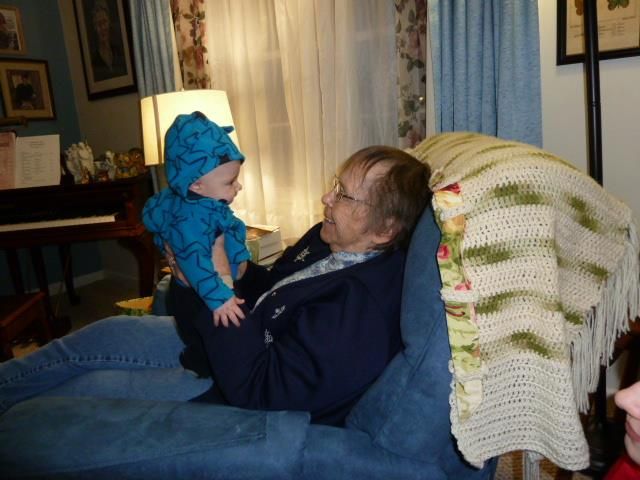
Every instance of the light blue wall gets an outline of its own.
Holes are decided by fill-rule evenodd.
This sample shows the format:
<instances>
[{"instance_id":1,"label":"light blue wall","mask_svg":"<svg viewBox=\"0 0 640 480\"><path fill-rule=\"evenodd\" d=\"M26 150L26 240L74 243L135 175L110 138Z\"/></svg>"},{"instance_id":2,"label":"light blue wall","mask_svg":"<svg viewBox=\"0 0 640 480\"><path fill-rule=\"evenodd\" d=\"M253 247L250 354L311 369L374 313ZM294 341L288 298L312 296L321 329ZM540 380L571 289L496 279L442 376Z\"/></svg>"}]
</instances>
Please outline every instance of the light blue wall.
<instances>
[{"instance_id":1,"label":"light blue wall","mask_svg":"<svg viewBox=\"0 0 640 480\"><path fill-rule=\"evenodd\" d=\"M27 136L49 134L59 134L61 147L81 140L78 116L73 92L58 3L56 0L2 0L1 4L19 7L23 25L27 55L15 55L16 59L35 59L47 61L51 82L56 118L50 121L30 121L28 126L16 128L18 135ZM102 270L102 263L97 243L73 244L72 249L75 276ZM45 247L44 252L49 283L58 281L63 277L56 247ZM0 257L0 295L12 293L12 289L7 268L3 253ZM35 278L25 251L20 251L26 288L35 288Z\"/></svg>"},{"instance_id":2,"label":"light blue wall","mask_svg":"<svg viewBox=\"0 0 640 480\"><path fill-rule=\"evenodd\" d=\"M24 29L26 49L26 55L15 55L15 59L34 59L47 61L50 76L56 116L56 120L45 120L31 121L27 127L17 129L19 135L61 134L61 147L78 141L80 137L80 131L65 47L62 27L57 0L3 0L2 4L13 5L19 8Z\"/></svg>"}]
</instances>

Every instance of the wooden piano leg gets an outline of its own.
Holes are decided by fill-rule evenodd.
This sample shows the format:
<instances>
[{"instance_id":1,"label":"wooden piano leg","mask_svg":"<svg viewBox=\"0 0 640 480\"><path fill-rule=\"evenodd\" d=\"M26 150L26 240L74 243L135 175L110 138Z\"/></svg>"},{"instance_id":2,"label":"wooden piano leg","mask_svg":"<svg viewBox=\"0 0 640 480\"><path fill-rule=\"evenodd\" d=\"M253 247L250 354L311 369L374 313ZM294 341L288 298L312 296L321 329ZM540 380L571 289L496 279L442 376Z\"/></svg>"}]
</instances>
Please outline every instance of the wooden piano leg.
<instances>
[{"instance_id":1,"label":"wooden piano leg","mask_svg":"<svg viewBox=\"0 0 640 480\"><path fill-rule=\"evenodd\" d=\"M71 250L70 244L61 244L58 248L67 294L71 305L78 305L80 302L80 298L75 290L73 278L73 274Z\"/></svg>"},{"instance_id":2,"label":"wooden piano leg","mask_svg":"<svg viewBox=\"0 0 640 480\"><path fill-rule=\"evenodd\" d=\"M155 247L150 233L146 232L138 237L128 237L122 238L118 241L133 253L137 259L140 297L143 297L152 295L154 285L155 271Z\"/></svg>"},{"instance_id":3,"label":"wooden piano leg","mask_svg":"<svg viewBox=\"0 0 640 480\"><path fill-rule=\"evenodd\" d=\"M69 332L71 326L69 317L56 317L52 307L45 266L41 248L39 247L32 247L29 249L39 289L45 294L44 305L47 317L50 321L50 326L54 337L62 336Z\"/></svg>"},{"instance_id":4,"label":"wooden piano leg","mask_svg":"<svg viewBox=\"0 0 640 480\"><path fill-rule=\"evenodd\" d=\"M14 289L16 295L24 294L24 285L19 261L16 249L5 249L5 253Z\"/></svg>"}]
</instances>

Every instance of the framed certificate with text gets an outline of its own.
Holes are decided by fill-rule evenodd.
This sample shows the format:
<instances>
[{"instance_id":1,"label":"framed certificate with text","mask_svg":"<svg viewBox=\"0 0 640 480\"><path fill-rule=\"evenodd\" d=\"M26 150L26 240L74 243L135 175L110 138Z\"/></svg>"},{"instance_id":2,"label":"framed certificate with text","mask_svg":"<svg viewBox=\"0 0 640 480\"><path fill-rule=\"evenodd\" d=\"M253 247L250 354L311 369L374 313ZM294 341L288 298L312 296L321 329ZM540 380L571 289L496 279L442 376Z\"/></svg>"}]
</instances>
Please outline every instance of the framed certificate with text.
<instances>
[{"instance_id":1,"label":"framed certificate with text","mask_svg":"<svg viewBox=\"0 0 640 480\"><path fill-rule=\"evenodd\" d=\"M617 58L640 55L640 0L597 0L599 59L606 59ZM584 58L584 2L593 0L557 0L557 64L561 65L582 62Z\"/></svg>"}]
</instances>

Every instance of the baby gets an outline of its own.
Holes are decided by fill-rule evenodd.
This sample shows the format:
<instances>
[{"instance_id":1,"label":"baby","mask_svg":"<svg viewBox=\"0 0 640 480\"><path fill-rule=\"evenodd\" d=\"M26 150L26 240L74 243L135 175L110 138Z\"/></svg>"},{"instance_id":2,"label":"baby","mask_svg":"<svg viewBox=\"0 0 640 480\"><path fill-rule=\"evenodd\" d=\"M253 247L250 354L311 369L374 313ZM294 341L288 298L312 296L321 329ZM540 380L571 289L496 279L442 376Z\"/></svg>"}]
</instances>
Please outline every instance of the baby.
<instances>
[{"instance_id":1,"label":"baby","mask_svg":"<svg viewBox=\"0 0 640 480\"><path fill-rule=\"evenodd\" d=\"M154 241L162 253L175 260L184 277L175 280L193 288L212 311L214 324L228 326L229 320L236 325L245 317L239 306L245 301L234 296L232 280L228 271L217 272L213 260L213 246L219 236L223 235L224 247L232 272L240 263L249 259L250 254L245 245L246 228L243 222L235 216L229 206L242 186L237 180L244 157L228 135L234 127L220 127L200 112L194 112L188 115L179 115L167 131L165 139L165 170L169 186L149 199L143 209L143 221L148 231L154 233Z\"/></svg>"}]
</instances>

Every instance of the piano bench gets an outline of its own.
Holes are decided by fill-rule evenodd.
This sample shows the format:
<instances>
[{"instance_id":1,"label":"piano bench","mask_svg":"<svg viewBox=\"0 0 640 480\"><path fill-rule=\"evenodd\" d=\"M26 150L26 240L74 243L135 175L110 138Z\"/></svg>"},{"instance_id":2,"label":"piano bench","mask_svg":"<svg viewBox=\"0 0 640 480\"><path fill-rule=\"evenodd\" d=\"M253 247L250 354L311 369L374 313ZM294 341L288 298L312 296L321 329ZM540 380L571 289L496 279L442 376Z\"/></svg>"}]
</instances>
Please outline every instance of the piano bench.
<instances>
[{"instance_id":1,"label":"piano bench","mask_svg":"<svg viewBox=\"0 0 640 480\"><path fill-rule=\"evenodd\" d=\"M25 294L10 296L4 296L0 297L0 362L12 358L13 358L12 343L15 340L29 327L35 322L40 332L41 340L47 342L52 339L50 327L44 304L45 296L44 292L39 292L31 294Z\"/></svg>"}]
</instances>

